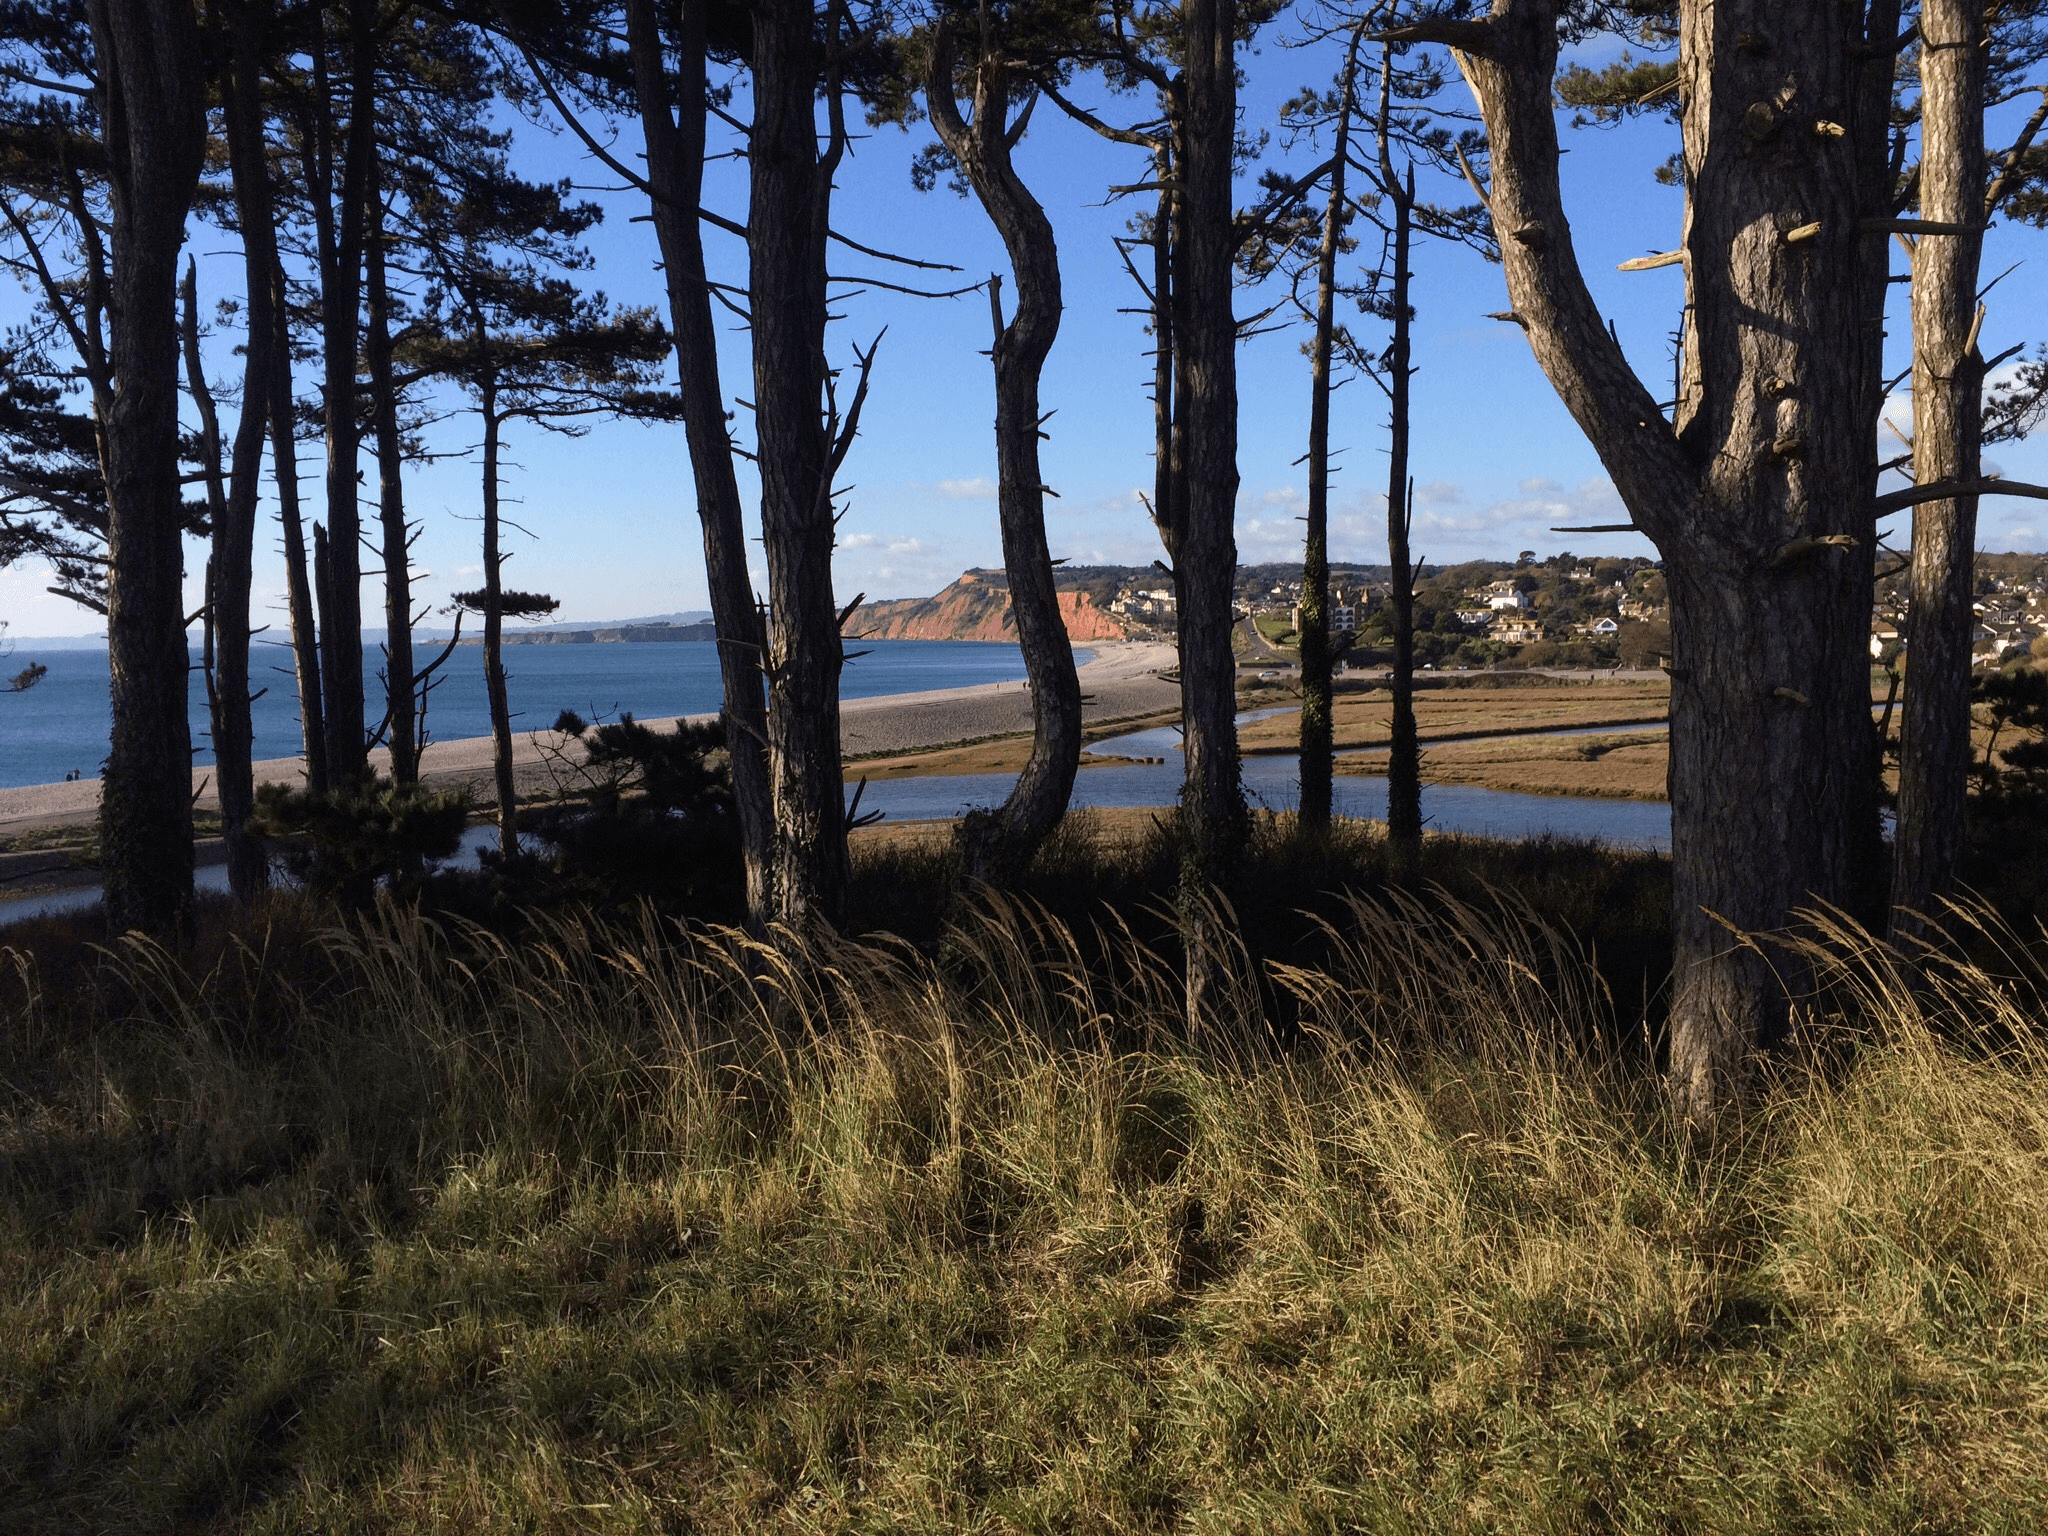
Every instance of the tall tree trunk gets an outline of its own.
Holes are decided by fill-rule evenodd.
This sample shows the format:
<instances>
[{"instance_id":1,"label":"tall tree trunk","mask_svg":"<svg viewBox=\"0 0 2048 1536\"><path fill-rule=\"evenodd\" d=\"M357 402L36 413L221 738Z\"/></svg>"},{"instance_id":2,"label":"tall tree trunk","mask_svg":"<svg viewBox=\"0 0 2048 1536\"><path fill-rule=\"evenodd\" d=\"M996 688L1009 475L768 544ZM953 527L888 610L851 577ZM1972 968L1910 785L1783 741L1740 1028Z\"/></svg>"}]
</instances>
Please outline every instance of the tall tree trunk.
<instances>
[{"instance_id":1,"label":"tall tree trunk","mask_svg":"<svg viewBox=\"0 0 2048 1536\"><path fill-rule=\"evenodd\" d=\"M1181 905L1188 946L1188 1003L1191 1022L1203 1013L1224 961L1221 937L1208 932L1210 888L1233 881L1249 834L1236 733L1236 666L1232 643L1235 564L1234 513L1238 486L1235 345L1232 287L1234 248L1232 177L1236 124L1235 0L1185 0L1182 11L1185 42L1174 270L1176 367L1173 563L1178 602L1185 769L1181 803L1183 858Z\"/></svg>"},{"instance_id":2,"label":"tall tree trunk","mask_svg":"<svg viewBox=\"0 0 2048 1536\"><path fill-rule=\"evenodd\" d=\"M483 425L483 520L484 612L483 656L491 723L500 853L508 859L517 853L516 798L508 694L502 654L503 603L501 536L499 509L499 467L502 424L498 413L496 382L487 372L478 385ZM482 325L477 326L479 346L485 345Z\"/></svg>"},{"instance_id":3,"label":"tall tree trunk","mask_svg":"<svg viewBox=\"0 0 2048 1536\"><path fill-rule=\"evenodd\" d=\"M321 300L326 468L326 518L330 571L321 606L323 710L328 778L339 787L365 772L366 744L362 657L360 519L359 497L360 433L356 381L359 355L364 219L369 161L376 151L373 113L374 81L373 0L350 0L348 7L350 73L347 126L338 187L333 186L332 160L323 155L328 171L314 188ZM338 106L325 67L325 39L315 56L323 88L314 109L321 114L320 132L331 141Z\"/></svg>"},{"instance_id":4,"label":"tall tree trunk","mask_svg":"<svg viewBox=\"0 0 2048 1536\"><path fill-rule=\"evenodd\" d=\"M244 255L247 326L241 412L233 447L232 469L221 516L215 523L210 604L216 636L213 728L217 781L231 892L241 904L255 900L268 886L268 859L250 824L254 808L250 606L256 514L265 437L276 396L279 354L272 277L277 264L273 198L265 146L262 89L264 36L263 9L250 5L237 8L230 23L226 110L228 149Z\"/></svg>"},{"instance_id":5,"label":"tall tree trunk","mask_svg":"<svg viewBox=\"0 0 2048 1536\"><path fill-rule=\"evenodd\" d=\"M1303 830L1316 838L1327 834L1333 810L1333 690L1329 616L1328 515L1331 366L1335 329L1336 265L1342 240L1353 98L1362 23L1350 36L1340 82L1331 185L1317 258L1317 305L1311 353L1311 405L1308 440L1308 490L1298 642L1301 672L1299 821Z\"/></svg>"},{"instance_id":6,"label":"tall tree trunk","mask_svg":"<svg viewBox=\"0 0 2048 1536\"><path fill-rule=\"evenodd\" d=\"M318 794L327 788L327 766L317 623L302 510L297 461L288 313L282 269L272 268L273 318L277 339L274 396L270 418L273 470L277 492L291 639L308 789Z\"/></svg>"},{"instance_id":7,"label":"tall tree trunk","mask_svg":"<svg viewBox=\"0 0 2048 1536\"><path fill-rule=\"evenodd\" d=\"M1414 564L1410 544L1412 501L1409 471L1412 321L1410 291L1414 190L1412 162L1404 182L1396 182L1382 144L1383 178L1394 208L1393 338L1389 364L1390 438L1387 502L1393 651L1388 794L1389 851L1395 869L1411 873L1419 863L1422 829L1419 737L1415 712Z\"/></svg>"},{"instance_id":8,"label":"tall tree trunk","mask_svg":"<svg viewBox=\"0 0 2048 1536\"><path fill-rule=\"evenodd\" d=\"M1553 0L1498 0L1488 18L1419 22L1399 35L1454 45L1485 117L1494 178L1489 197L1511 301L1542 367L1600 454L1633 518L1663 553L1672 596L1674 659L1670 772L1673 819L1675 970L1670 1035L1674 1094L1690 1116L1712 1120L1743 1090L1753 1049L1786 1026L1786 970L1733 934L1778 929L1806 901L1859 901L1874 829L1875 775L1867 672L1868 564L1823 541L1849 539L1866 552L1873 536L1870 352L1881 318L1867 229L1874 163L1886 157L1888 121L1871 79L1889 71L1897 11L1874 5L1867 37L1860 6L1785 8L1754 0L1681 0L1679 81L1687 212L1682 244L1688 292L1684 373L1675 422L1668 424L1603 322L1578 269L1561 200L1552 87L1559 43Z\"/></svg>"},{"instance_id":9,"label":"tall tree trunk","mask_svg":"<svg viewBox=\"0 0 2048 1536\"><path fill-rule=\"evenodd\" d=\"M417 783L419 750L409 562L410 537L403 496L403 444L394 369L381 181L374 156L367 187L365 350L379 473L379 508L385 594L388 737L393 783L402 788Z\"/></svg>"},{"instance_id":10,"label":"tall tree trunk","mask_svg":"<svg viewBox=\"0 0 2048 1536\"><path fill-rule=\"evenodd\" d=\"M797 930L841 924L849 875L840 753L839 688L843 654L832 583L834 512L831 496L833 444L825 422L826 238L831 180L843 142L837 84L824 92L834 120L831 148L820 156L815 111L822 61L811 0L762 0L752 8L754 121L750 138L749 289L763 539L769 576L768 736L774 812L773 909L778 920Z\"/></svg>"},{"instance_id":11,"label":"tall tree trunk","mask_svg":"<svg viewBox=\"0 0 2048 1536\"><path fill-rule=\"evenodd\" d=\"M1155 465L1152 514L1164 542L1170 538L1169 529L1175 514L1174 443L1176 359L1174 247L1175 231L1174 160L1170 145L1164 144L1154 151L1153 176L1159 186L1152 227L1153 279L1152 284L1154 461Z\"/></svg>"},{"instance_id":12,"label":"tall tree trunk","mask_svg":"<svg viewBox=\"0 0 2048 1536\"><path fill-rule=\"evenodd\" d=\"M1065 813L1079 763L1082 705L1073 651L1061 613L1043 517L1039 395L1041 373L1058 331L1062 306L1058 251L1051 223L1012 165L1009 74L984 33L974 93L972 124L963 121L955 103L954 29L942 22L934 38L926 84L931 119L1005 241L1017 287L1017 313L1004 324L998 276L991 276L1000 524L1011 607L1033 697L1034 736L1031 756L1002 807L970 812L958 831L965 875L972 879L1007 881L1019 874Z\"/></svg>"},{"instance_id":13,"label":"tall tree trunk","mask_svg":"<svg viewBox=\"0 0 2048 1536\"><path fill-rule=\"evenodd\" d=\"M1391 708L1388 774L1388 842L1391 867L1401 875L1413 874L1420 861L1422 827L1419 736L1415 711L1414 563L1411 546L1412 492L1409 465L1412 363L1411 259L1415 195L1412 161L1404 178L1395 175L1391 157L1392 53L1383 50L1377 135L1380 190L1393 209L1391 302L1393 323L1388 382L1390 439L1386 507L1390 571L1389 596L1393 658L1390 673Z\"/></svg>"},{"instance_id":14,"label":"tall tree trunk","mask_svg":"<svg viewBox=\"0 0 2048 1536\"><path fill-rule=\"evenodd\" d=\"M218 413L201 357L195 269L189 262L182 289L185 364L189 389L201 422L201 449L212 530L212 553L206 565L204 663L216 787L232 893L238 902L249 904L267 887L267 858L249 823L254 807L249 649L249 617L255 507L267 417L269 325L266 300L250 302L241 418L236 433L232 471L227 468Z\"/></svg>"},{"instance_id":15,"label":"tall tree trunk","mask_svg":"<svg viewBox=\"0 0 2048 1536\"><path fill-rule=\"evenodd\" d=\"M89 0L100 126L105 146L112 211L109 357L114 378L110 406L99 432L108 506L108 619L112 725L100 800L109 926L175 937L184 926L192 895L191 773L178 450L178 340L176 264L205 152L204 82L194 10L178 0Z\"/></svg>"},{"instance_id":16,"label":"tall tree trunk","mask_svg":"<svg viewBox=\"0 0 2048 1536\"><path fill-rule=\"evenodd\" d=\"M699 218L706 134L706 0L685 0L680 9L679 64L672 91L652 0L627 0L626 20L647 159L651 215L662 254L715 631L718 637L725 731L745 865L747 908L752 926L760 927L769 917L770 853L774 823L768 765L764 690L765 633L745 557L746 536L725 404Z\"/></svg>"},{"instance_id":17,"label":"tall tree trunk","mask_svg":"<svg viewBox=\"0 0 2048 1536\"><path fill-rule=\"evenodd\" d=\"M1894 859L1893 929L1912 929L1954 886L1964 837L1965 794L1971 753L1969 695L1973 632L1973 567L1977 497L1921 503L1913 512L1911 584ZM1984 361L1976 343L1981 234L1921 236L1912 255L1913 393L1913 474L1918 483L1980 478ZM1927 0L1922 4L1920 213L1926 220L1982 226L1987 169L1984 142L1986 27L1984 8L1962 0Z\"/></svg>"}]
</instances>

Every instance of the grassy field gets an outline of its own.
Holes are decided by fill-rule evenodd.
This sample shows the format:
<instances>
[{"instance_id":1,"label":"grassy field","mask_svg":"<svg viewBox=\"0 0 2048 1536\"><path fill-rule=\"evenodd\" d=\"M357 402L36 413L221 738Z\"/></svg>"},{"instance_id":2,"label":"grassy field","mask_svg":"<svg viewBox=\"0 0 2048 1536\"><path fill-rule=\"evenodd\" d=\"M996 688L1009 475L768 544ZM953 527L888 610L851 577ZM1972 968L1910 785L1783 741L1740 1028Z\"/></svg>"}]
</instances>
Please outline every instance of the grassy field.
<instances>
[{"instance_id":1,"label":"grassy field","mask_svg":"<svg viewBox=\"0 0 2048 1536\"><path fill-rule=\"evenodd\" d=\"M1826 986L1744 1123L1701 1143L1668 1122L1640 1021L1600 951L1536 920L1537 888L1445 839L1438 875L1498 884L1498 901L1425 892L1324 897L1284 950L1264 942L1240 956L1238 990L1189 1032L1170 933L1129 906L1064 923L1044 906L981 899L921 946L885 938L781 951L648 917L612 930L558 915L507 938L389 910L345 924L287 903L235 934L214 917L186 960L49 923L0 953L0 1528L10 1532L2036 1531L2048 1512L2048 1116L2041 952L1985 924L1916 991L1869 939L1840 927L1803 940ZM864 902L913 887L934 854L864 855ZM1081 911L1074 846L1042 878ZM1133 832L1115 876L1138 881L1157 852Z\"/></svg>"},{"instance_id":2,"label":"grassy field","mask_svg":"<svg viewBox=\"0 0 2048 1536\"><path fill-rule=\"evenodd\" d=\"M1669 706L1669 683L1662 679L1603 681L1599 683L1549 687L1475 685L1424 689L1415 696L1418 731L1423 742L1454 735L1647 723L1664 719ZM1371 693L1339 693L1334 701L1333 734L1338 750L1387 746L1392 697L1381 688ZM1291 712L1243 726L1239 741L1246 751L1284 751L1299 742L1298 714Z\"/></svg>"},{"instance_id":3,"label":"grassy field","mask_svg":"<svg viewBox=\"0 0 2048 1536\"><path fill-rule=\"evenodd\" d=\"M1475 686L1421 692L1417 700L1418 726L1425 742L1489 732L1526 733L1661 720L1668 706L1668 682L1618 681L1573 687ZM1433 780L1534 793L1613 795L1635 798L1663 797L1663 747L1631 741L1609 744L1586 756L1579 744L1549 743L1484 752L1468 746L1431 752L1427 768ZM849 761L848 782L864 776L876 780L954 774L1014 772L1022 769L1032 747L1029 736L1012 736L924 752ZM1382 690L1371 694L1339 693L1335 705L1335 741L1341 751L1387 745L1390 697ZM1240 728L1240 746L1248 752L1284 752L1298 749L1299 713L1291 709ZM1090 731L1090 741L1176 720L1164 714ZM1257 689L1247 690L1246 707L1254 710L1292 703L1291 690L1268 699ZM1129 759L1087 755L1082 767L1114 766ZM1348 767L1345 771L1384 772L1383 759L1374 766ZM1545 769L1532 766L1544 760L1578 765Z\"/></svg>"},{"instance_id":4,"label":"grassy field","mask_svg":"<svg viewBox=\"0 0 2048 1536\"><path fill-rule=\"evenodd\" d=\"M1561 737L1539 735L1435 743L1424 753L1422 769L1425 784L1464 784L1511 792L1655 800L1667 798L1668 735L1660 731ZM1336 760L1338 772L1375 775L1387 772L1387 753L1383 751L1348 754Z\"/></svg>"}]
</instances>

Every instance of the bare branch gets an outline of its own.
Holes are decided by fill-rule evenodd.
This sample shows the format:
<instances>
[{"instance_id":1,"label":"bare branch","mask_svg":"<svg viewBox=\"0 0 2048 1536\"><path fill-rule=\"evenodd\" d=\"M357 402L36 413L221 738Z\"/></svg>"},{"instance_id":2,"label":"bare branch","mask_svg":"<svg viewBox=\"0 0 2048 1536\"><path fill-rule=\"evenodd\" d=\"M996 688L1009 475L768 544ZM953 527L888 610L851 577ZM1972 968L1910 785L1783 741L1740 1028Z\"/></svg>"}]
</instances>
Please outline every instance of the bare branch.
<instances>
[{"instance_id":1,"label":"bare branch","mask_svg":"<svg viewBox=\"0 0 2048 1536\"><path fill-rule=\"evenodd\" d=\"M1442 44L1464 53L1489 57L1496 46L1494 26L1487 19L1430 18L1368 35L1368 40L1378 42L1409 42Z\"/></svg>"},{"instance_id":2,"label":"bare branch","mask_svg":"<svg viewBox=\"0 0 2048 1536\"><path fill-rule=\"evenodd\" d=\"M911 296L935 299L955 298L982 291L987 285L986 280L969 286L947 291L929 291L893 284L877 279L830 275L827 282L857 284L859 291L871 288L900 293ZM843 294L835 297L834 302L840 302L850 295Z\"/></svg>"},{"instance_id":3,"label":"bare branch","mask_svg":"<svg viewBox=\"0 0 2048 1536\"><path fill-rule=\"evenodd\" d=\"M1039 88L1045 96L1069 116L1107 139L1148 149L1156 153L1166 147L1165 140L1130 129L1117 128L1104 122L1093 114L1069 101L1049 84L1041 84Z\"/></svg>"},{"instance_id":4,"label":"bare branch","mask_svg":"<svg viewBox=\"0 0 2048 1536\"><path fill-rule=\"evenodd\" d=\"M868 256L920 269L953 272L965 270L956 265L912 258L876 249L860 243L836 231L828 231L828 238ZM745 229L739 227L739 232L743 234Z\"/></svg>"},{"instance_id":5,"label":"bare branch","mask_svg":"<svg viewBox=\"0 0 2048 1536\"><path fill-rule=\"evenodd\" d=\"M1879 517L1928 502L1975 496L2000 495L2048 500L2048 487L1997 478L1984 478L1975 480L1946 480L1917 485L1879 495L1874 502Z\"/></svg>"},{"instance_id":6,"label":"bare branch","mask_svg":"<svg viewBox=\"0 0 2048 1536\"><path fill-rule=\"evenodd\" d=\"M1988 221L2004 199L2019 184L2021 163L2036 136L2048 119L2048 87L2042 87L2040 102L2003 158L2002 164L1986 195L1985 216Z\"/></svg>"}]
</instances>

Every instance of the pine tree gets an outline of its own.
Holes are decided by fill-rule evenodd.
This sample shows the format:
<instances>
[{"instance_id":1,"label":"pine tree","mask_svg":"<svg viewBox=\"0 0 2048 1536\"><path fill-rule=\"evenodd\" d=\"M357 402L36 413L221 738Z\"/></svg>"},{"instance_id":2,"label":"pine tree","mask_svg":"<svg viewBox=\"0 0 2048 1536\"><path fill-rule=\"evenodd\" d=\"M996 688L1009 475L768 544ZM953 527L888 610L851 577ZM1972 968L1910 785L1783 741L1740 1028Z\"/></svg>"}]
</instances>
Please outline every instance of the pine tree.
<instances>
[{"instance_id":1,"label":"pine tree","mask_svg":"<svg viewBox=\"0 0 2048 1536\"><path fill-rule=\"evenodd\" d=\"M595 204L570 202L565 185L527 183L509 172L501 142L478 136L466 160L437 168L449 180L437 190L421 183L410 190L410 215L427 285L420 324L398 345L399 359L416 374L449 380L463 388L479 416L484 586L454 599L482 617L484 664L491 713L501 853L509 858L518 852L510 706L501 650L504 619L543 616L557 606L549 595L508 589L503 582L502 451L506 425L521 421L573 435L602 415L671 420L678 409L674 394L655 389L669 337L648 310L612 311L602 293L586 294L560 272L589 266L576 240L601 216Z\"/></svg>"}]
</instances>

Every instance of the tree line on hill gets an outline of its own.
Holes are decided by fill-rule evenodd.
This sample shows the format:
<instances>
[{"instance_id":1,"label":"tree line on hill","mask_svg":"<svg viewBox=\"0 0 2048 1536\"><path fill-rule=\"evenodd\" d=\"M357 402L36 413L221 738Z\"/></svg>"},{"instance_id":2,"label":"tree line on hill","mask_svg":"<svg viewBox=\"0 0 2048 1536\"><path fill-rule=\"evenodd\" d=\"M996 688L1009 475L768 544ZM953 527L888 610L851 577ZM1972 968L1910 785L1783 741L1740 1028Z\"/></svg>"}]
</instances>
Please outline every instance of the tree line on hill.
<instances>
[{"instance_id":1,"label":"tree line on hill","mask_svg":"<svg viewBox=\"0 0 2048 1536\"><path fill-rule=\"evenodd\" d=\"M723 739L752 922L801 930L842 925L849 879L837 709L847 616L831 576L839 474L859 428L875 352L830 340L840 256L957 294L933 253L875 251L834 229L835 181L859 119L930 127L913 174L974 196L1005 243L1010 272L988 279L1003 561L1035 701L1032 757L1008 799L960 828L966 873L998 882L1028 859L1067 806L1082 709L1045 532L1041 376L1065 311L1056 230L1013 159L1021 136L1059 121L1130 150L1135 216L1119 247L1149 329L1155 479L1147 497L1176 603L1187 777L1180 820L1188 1011L1199 1018L1226 962L1208 890L1229 887L1249 832L1234 727L1238 340L1281 316L1307 327L1302 816L1311 831L1329 820L1331 390L1348 375L1383 391L1389 415L1387 629L1396 721L1389 838L1399 861L1422 834L1412 695L1424 615L1411 543L1416 267L1431 240L1467 243L1500 264L1514 324L1661 556L1671 624L1675 1092L1707 1119L1741 1093L1753 1051L1784 1031L1798 978L1742 934L1779 929L1803 903L1923 912L1954 884L1969 767L1970 557L1978 496L2048 493L1985 477L1981 450L2040 414L2041 363L1987 393L1981 243L1989 219L2042 220L2048 97L2001 146L1987 145L1987 116L2041 91L2042 5L1880 0L1793 11L1682 0L1336 0L1284 14L1341 60L1333 78L1289 101L1275 130L1316 162L1301 175L1273 168L1241 206L1234 178L1260 147L1238 110L1239 53L1282 21L1280 0L605 0L3 0L0 153L8 263L38 302L1 354L6 555L40 554L66 593L107 615L114 723L101 809L111 921L175 936L192 900L184 546L204 541L204 669L235 894L251 900L265 882L248 767L250 575L264 457L275 485L311 794L365 798L370 746L392 749L387 814L417 781L420 708L437 660L414 651L405 478L431 414L458 401L477 429L484 584L457 597L483 628L505 849L516 847L501 628L554 602L503 583L503 434L515 422L572 432L601 415L681 424L691 467L724 684ZM1673 378L1649 382L1629 363L1582 275L1560 185L1559 101L1590 125L1640 116L1669 122L1686 211L1677 246L1628 266L1682 269ZM509 107L558 122L644 200L660 251L665 313L615 309L578 279L596 210L564 183L523 178L498 114ZM1894 865L1888 891L1866 644L1881 517L1913 507L1912 616ZM213 327L235 338L239 381L210 382L190 258L196 224L237 237L245 282ZM364 551L382 570L388 640L382 701L365 699L358 667ZM1888 379L1884 303L1894 281L1911 287L1911 367ZM1908 376L1915 406L1909 454L1880 459L1880 407ZM756 464L766 594L748 576L738 459ZM706 161L729 152L745 161L746 208L709 206ZM1564 49L1603 36L1642 50L1600 70L1561 64ZM752 379L723 378L716 329L746 324ZM1278 296L1240 315L1240 286Z\"/></svg>"}]
</instances>

